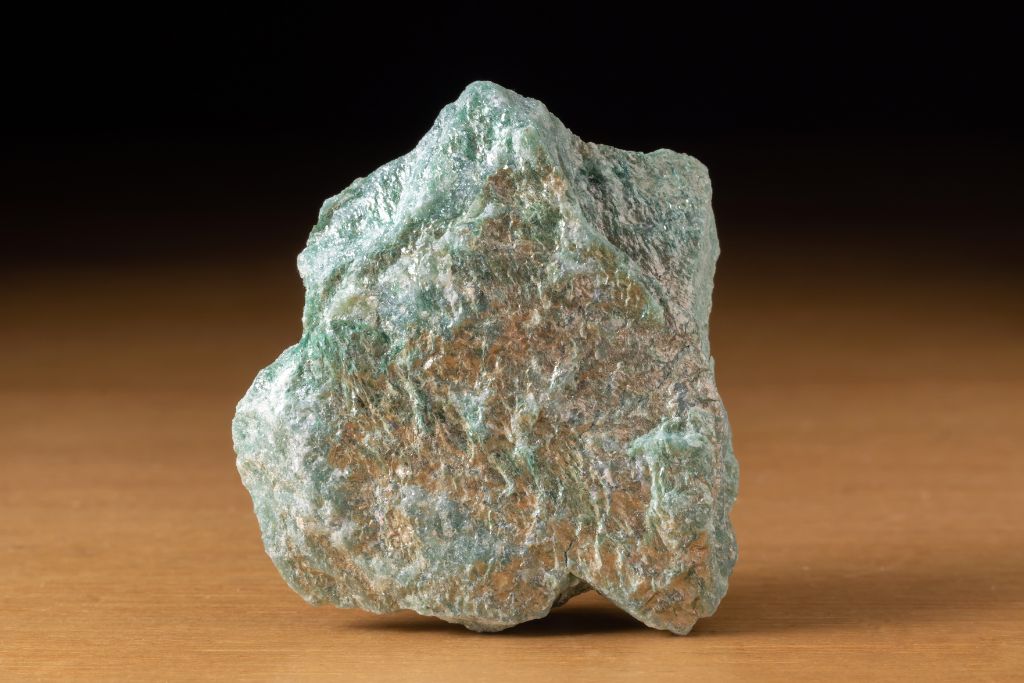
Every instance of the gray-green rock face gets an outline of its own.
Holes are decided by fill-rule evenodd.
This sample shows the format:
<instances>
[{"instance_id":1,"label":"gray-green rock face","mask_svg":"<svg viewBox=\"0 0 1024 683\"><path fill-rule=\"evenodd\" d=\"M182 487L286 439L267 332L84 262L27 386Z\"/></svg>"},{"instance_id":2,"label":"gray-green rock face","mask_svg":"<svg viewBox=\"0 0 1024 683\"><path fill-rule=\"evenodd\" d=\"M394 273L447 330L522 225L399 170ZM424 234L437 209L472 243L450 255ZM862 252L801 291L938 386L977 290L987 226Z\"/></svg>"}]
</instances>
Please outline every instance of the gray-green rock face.
<instances>
[{"instance_id":1,"label":"gray-green rock face","mask_svg":"<svg viewBox=\"0 0 1024 683\"><path fill-rule=\"evenodd\" d=\"M290 586L308 601L383 612L406 608L487 632L545 616L553 606L592 587L649 626L684 633L719 605L737 554L728 514L737 493L737 470L725 411L715 386L708 337L713 271L718 252L707 169L692 157L665 150L644 154L582 142L541 104L489 83L479 81L448 105L415 150L359 180L325 203L298 265L307 290L301 340L260 373L237 408L233 429L239 472L254 501L267 551Z\"/></svg>"}]
</instances>

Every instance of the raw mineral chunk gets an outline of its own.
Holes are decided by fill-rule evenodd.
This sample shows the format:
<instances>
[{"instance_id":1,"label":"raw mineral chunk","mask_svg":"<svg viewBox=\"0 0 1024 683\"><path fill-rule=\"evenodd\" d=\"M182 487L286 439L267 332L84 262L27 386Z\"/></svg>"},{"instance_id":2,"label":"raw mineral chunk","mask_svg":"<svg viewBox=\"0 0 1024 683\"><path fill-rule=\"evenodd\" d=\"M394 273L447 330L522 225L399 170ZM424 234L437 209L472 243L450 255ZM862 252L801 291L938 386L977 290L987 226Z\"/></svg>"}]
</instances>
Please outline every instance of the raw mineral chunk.
<instances>
[{"instance_id":1,"label":"raw mineral chunk","mask_svg":"<svg viewBox=\"0 0 1024 683\"><path fill-rule=\"evenodd\" d=\"M714 267L719 252L706 167L692 157L663 149L644 154L581 141L539 102L486 82L476 82L446 107L415 150L375 171L325 202L298 264L306 289L302 338L259 374L237 409L232 427L239 473L254 502L267 552L289 585L309 602L385 612L407 608L483 631L496 631L542 616L572 596L593 588L649 626L684 634L719 605L738 552L728 514L736 496L738 474L727 417L715 385L707 333Z\"/></svg>"}]
</instances>

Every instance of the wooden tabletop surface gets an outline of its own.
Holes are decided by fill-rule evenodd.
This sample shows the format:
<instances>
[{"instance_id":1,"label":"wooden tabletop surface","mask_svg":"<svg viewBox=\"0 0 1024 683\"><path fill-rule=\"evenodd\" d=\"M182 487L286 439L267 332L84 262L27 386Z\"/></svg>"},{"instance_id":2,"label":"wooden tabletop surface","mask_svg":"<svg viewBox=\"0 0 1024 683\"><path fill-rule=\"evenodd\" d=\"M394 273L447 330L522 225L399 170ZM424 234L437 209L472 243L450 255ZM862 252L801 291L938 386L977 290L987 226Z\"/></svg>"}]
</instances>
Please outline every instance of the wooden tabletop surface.
<instances>
[{"instance_id":1,"label":"wooden tabletop surface","mask_svg":"<svg viewBox=\"0 0 1024 683\"><path fill-rule=\"evenodd\" d=\"M593 593L574 599L545 619L485 636L411 613L383 616L307 605L286 587L262 549L251 502L235 471L229 428L233 408L255 373L298 337L301 289L290 255L234 265L21 268L0 274L0 679L296 679L331 677L352 681L659 680L1010 679L1024 675L1024 309L1021 282L1007 273L961 272L954 256L922 266L897 261L731 253L726 245L712 318L712 344L741 466L741 491L734 513L741 556L721 608L685 638L647 629Z\"/></svg>"}]
</instances>

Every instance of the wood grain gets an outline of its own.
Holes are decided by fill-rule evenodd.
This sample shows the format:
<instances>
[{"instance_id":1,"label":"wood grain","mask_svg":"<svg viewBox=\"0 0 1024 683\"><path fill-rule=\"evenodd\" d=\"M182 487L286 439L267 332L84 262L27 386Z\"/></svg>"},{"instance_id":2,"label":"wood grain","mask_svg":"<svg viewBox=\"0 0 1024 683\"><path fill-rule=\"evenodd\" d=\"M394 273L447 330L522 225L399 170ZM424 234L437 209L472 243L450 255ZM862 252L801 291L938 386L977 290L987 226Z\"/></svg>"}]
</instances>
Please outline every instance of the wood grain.
<instances>
[{"instance_id":1,"label":"wood grain","mask_svg":"<svg viewBox=\"0 0 1024 683\"><path fill-rule=\"evenodd\" d=\"M764 259L753 252L724 260L713 316L713 345L741 465L741 493L734 515L742 554L720 612L683 638L643 628L594 593L579 597L542 620L500 634L482 635L410 613L386 616L307 606L287 588L263 553L250 501L235 472L229 430L233 408L255 372L297 338L301 290L289 257L221 269L214 266L23 270L3 275L0 396L0 676L11 679L297 679L333 677L349 680L763 680L1019 678L1024 668L1024 321L1019 280L1009 275L953 272L945 263L909 271L905 264L857 260Z\"/></svg>"}]
</instances>

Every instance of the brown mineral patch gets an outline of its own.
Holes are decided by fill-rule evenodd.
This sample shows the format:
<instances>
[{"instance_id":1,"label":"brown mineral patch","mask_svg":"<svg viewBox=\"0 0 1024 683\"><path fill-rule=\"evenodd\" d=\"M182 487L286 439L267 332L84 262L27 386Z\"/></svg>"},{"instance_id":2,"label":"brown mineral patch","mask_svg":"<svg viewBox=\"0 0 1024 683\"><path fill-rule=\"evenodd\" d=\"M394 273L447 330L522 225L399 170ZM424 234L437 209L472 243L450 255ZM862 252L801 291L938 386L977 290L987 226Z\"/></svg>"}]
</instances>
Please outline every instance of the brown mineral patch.
<instances>
[{"instance_id":1,"label":"brown mineral patch","mask_svg":"<svg viewBox=\"0 0 1024 683\"><path fill-rule=\"evenodd\" d=\"M484 190L492 196L506 202L510 200L515 196L516 186L516 174L511 168L502 168L497 171L488 178L485 185Z\"/></svg>"}]
</instances>

